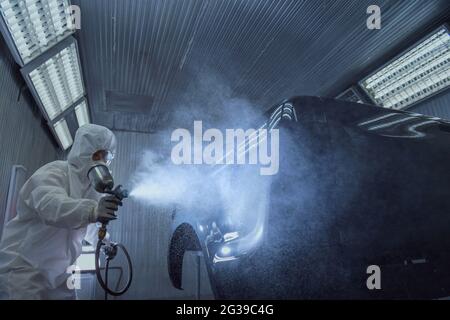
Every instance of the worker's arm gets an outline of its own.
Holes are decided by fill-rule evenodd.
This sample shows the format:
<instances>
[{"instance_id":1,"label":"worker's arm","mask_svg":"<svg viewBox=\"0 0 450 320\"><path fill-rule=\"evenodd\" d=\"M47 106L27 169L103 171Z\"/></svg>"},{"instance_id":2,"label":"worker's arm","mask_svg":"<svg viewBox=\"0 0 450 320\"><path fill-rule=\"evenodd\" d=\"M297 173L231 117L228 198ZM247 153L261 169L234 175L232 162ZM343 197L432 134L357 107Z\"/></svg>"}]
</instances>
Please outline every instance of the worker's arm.
<instances>
[{"instance_id":1,"label":"worker's arm","mask_svg":"<svg viewBox=\"0 0 450 320\"><path fill-rule=\"evenodd\" d=\"M94 220L97 204L96 200L84 199L74 199L69 196L64 186L68 184L68 180L64 171L56 169L36 173L29 179L21 191L20 195L26 204L31 208L35 210L44 223L57 227L75 229L85 227Z\"/></svg>"}]
</instances>

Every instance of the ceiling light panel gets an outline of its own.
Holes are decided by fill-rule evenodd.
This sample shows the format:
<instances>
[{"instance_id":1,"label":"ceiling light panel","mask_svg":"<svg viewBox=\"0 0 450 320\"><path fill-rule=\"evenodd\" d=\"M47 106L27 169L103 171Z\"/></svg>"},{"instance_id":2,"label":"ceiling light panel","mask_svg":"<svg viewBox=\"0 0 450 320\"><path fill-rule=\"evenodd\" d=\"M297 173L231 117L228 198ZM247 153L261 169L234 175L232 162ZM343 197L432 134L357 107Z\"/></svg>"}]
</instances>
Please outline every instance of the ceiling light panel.
<instances>
[{"instance_id":1,"label":"ceiling light panel","mask_svg":"<svg viewBox=\"0 0 450 320\"><path fill-rule=\"evenodd\" d=\"M377 105L387 108L396 109L403 109L449 87L450 83L450 36L447 27L441 27L435 32L370 76L361 82L361 85L367 93Z\"/></svg>"},{"instance_id":2,"label":"ceiling light panel","mask_svg":"<svg viewBox=\"0 0 450 320\"><path fill-rule=\"evenodd\" d=\"M50 120L53 120L77 101L84 96L84 89L78 55L77 48L74 42L67 47L30 72L28 75L42 104Z\"/></svg>"},{"instance_id":3,"label":"ceiling light panel","mask_svg":"<svg viewBox=\"0 0 450 320\"><path fill-rule=\"evenodd\" d=\"M91 123L90 122L89 118L88 107L86 102L85 100L75 107L75 111L77 120L79 127L83 126L83 125Z\"/></svg>"},{"instance_id":4,"label":"ceiling light panel","mask_svg":"<svg viewBox=\"0 0 450 320\"><path fill-rule=\"evenodd\" d=\"M0 0L0 7L1 15L5 23L6 27L22 61L22 65L26 64L66 37L74 32L72 25L73 17L69 12L70 1L66 0Z\"/></svg>"},{"instance_id":5,"label":"ceiling light panel","mask_svg":"<svg viewBox=\"0 0 450 320\"><path fill-rule=\"evenodd\" d=\"M60 143L62 148L65 150L69 148L73 143L73 140L66 121L65 119L62 119L57 122L53 126L57 137Z\"/></svg>"}]
</instances>

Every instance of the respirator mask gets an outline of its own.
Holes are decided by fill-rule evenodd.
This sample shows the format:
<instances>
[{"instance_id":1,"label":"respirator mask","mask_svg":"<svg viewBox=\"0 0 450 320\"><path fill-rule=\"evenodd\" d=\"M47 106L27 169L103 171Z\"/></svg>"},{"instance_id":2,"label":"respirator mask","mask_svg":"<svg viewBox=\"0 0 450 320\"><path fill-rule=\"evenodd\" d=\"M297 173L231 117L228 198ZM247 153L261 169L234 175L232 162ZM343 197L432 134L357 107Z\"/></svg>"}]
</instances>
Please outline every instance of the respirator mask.
<instances>
[{"instance_id":1,"label":"respirator mask","mask_svg":"<svg viewBox=\"0 0 450 320\"><path fill-rule=\"evenodd\" d=\"M113 155L110 151L100 150L93 153L91 160L92 160L92 164L87 174L89 180L91 185L97 192L102 193L106 193L107 190L112 190L114 186L114 181L110 171L108 167L111 162L113 158Z\"/></svg>"},{"instance_id":2,"label":"respirator mask","mask_svg":"<svg viewBox=\"0 0 450 320\"><path fill-rule=\"evenodd\" d=\"M88 170L88 178L92 187L99 193L106 193L114 188L114 181L110 171L108 167L104 163L100 162L95 164Z\"/></svg>"},{"instance_id":3,"label":"respirator mask","mask_svg":"<svg viewBox=\"0 0 450 320\"><path fill-rule=\"evenodd\" d=\"M122 186L120 185L114 188L114 180L108 167L113 158L113 154L107 151L101 150L94 153L92 157L93 163L87 174L89 180L91 185L97 192L106 194L110 194L116 196L120 201L128 197L128 190L122 190Z\"/></svg>"}]
</instances>

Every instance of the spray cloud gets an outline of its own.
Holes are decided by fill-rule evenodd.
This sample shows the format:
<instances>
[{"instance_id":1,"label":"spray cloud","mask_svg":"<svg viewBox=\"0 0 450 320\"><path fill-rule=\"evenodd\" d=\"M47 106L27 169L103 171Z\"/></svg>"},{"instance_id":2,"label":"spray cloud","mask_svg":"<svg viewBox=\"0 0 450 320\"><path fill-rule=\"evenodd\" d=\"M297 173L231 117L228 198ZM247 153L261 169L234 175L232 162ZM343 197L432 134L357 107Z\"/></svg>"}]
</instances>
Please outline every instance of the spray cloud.
<instances>
[{"instance_id":1,"label":"spray cloud","mask_svg":"<svg viewBox=\"0 0 450 320\"><path fill-rule=\"evenodd\" d=\"M242 198L245 191L243 185L247 188L251 185L259 185L260 175L246 174L246 183L238 187L239 177L231 176L225 172L214 174L219 166L174 164L171 159L171 151L175 143L170 140L174 130L192 127L196 120L200 120L205 127L214 128L223 130L237 128L259 128L264 122L262 109L254 107L248 100L233 96L229 87L225 85L223 80L214 73L209 72L196 76L197 81L192 81L186 91L186 98L183 106L177 106L170 123L167 127L173 129L164 131L159 134L160 140L159 151L153 150L145 150L142 155L142 160L132 179L132 187L131 196L144 203L156 206L169 207L174 205L178 207L191 208L201 207L203 210L217 208L218 201L222 207L228 208L237 207L236 197ZM241 167L246 165L236 164Z\"/></svg>"}]
</instances>

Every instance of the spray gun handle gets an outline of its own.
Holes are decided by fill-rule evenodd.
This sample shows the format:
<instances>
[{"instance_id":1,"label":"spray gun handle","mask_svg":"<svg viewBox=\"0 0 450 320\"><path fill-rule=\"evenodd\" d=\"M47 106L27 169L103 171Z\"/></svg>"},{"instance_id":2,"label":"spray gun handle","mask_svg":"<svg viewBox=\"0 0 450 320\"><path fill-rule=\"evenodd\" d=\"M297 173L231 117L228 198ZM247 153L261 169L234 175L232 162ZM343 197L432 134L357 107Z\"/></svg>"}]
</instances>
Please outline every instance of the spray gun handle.
<instances>
[{"instance_id":1,"label":"spray gun handle","mask_svg":"<svg viewBox=\"0 0 450 320\"><path fill-rule=\"evenodd\" d=\"M113 195L120 201L124 200L123 199L128 197L128 192L126 189L122 189L122 185L118 185L117 187L112 190L106 190L105 193L112 195ZM103 222L101 226L98 231L98 237L99 241L101 241L106 237L107 231L107 226L108 222Z\"/></svg>"},{"instance_id":2,"label":"spray gun handle","mask_svg":"<svg viewBox=\"0 0 450 320\"><path fill-rule=\"evenodd\" d=\"M102 223L102 224L98 231L98 240L101 241L106 237L107 231L107 227L106 229L107 223Z\"/></svg>"}]
</instances>

